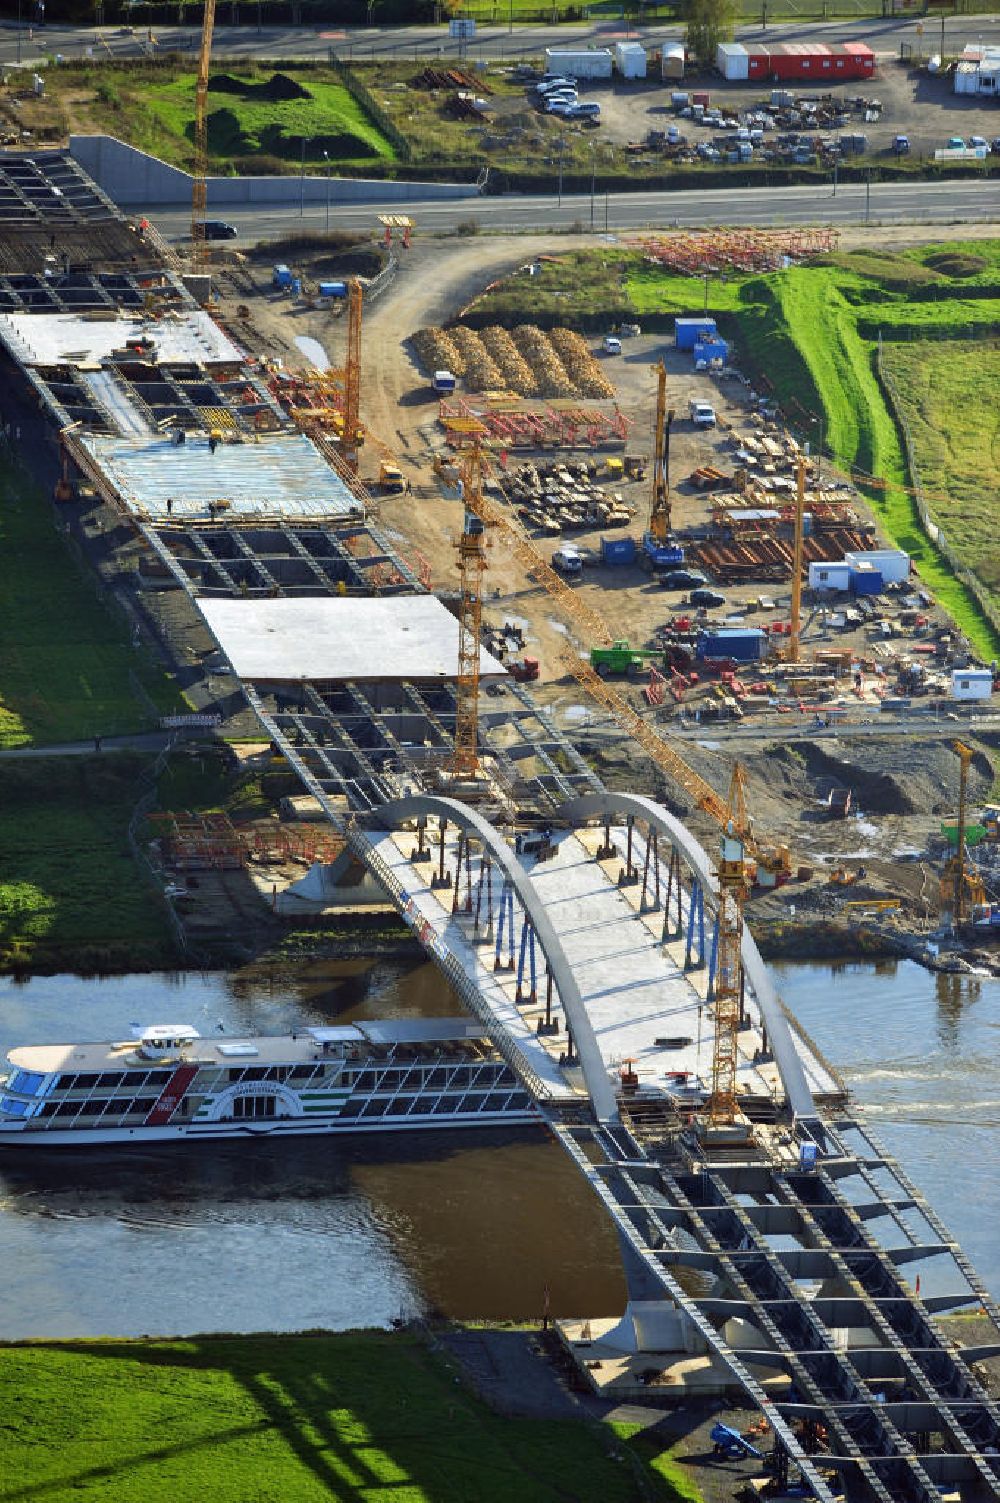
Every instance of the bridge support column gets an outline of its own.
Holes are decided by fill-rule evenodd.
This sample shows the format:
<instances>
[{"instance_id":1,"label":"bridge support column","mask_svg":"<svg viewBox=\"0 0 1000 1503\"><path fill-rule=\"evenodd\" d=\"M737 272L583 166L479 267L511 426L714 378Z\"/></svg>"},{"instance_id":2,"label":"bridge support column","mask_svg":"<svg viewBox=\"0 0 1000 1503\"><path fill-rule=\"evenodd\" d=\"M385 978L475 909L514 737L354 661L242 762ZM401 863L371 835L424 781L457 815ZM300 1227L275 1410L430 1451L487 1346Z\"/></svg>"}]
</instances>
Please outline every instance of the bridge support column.
<instances>
[{"instance_id":1,"label":"bridge support column","mask_svg":"<svg viewBox=\"0 0 1000 1503\"><path fill-rule=\"evenodd\" d=\"M664 922L660 942L665 944L669 939L679 939L683 932L683 893L681 879L681 864L679 854L675 846L671 846L671 851L667 875L667 888L664 905ZM670 909L672 896L675 900L676 908L676 917L672 927L670 920Z\"/></svg>"},{"instance_id":2,"label":"bridge support column","mask_svg":"<svg viewBox=\"0 0 1000 1503\"><path fill-rule=\"evenodd\" d=\"M493 939L493 893L492 864L488 853L484 850L481 855L479 877L477 887L474 922L475 926L475 938L477 942L491 943ZM483 904L484 892L486 900L486 924L485 933L482 929Z\"/></svg>"},{"instance_id":3,"label":"bridge support column","mask_svg":"<svg viewBox=\"0 0 1000 1503\"><path fill-rule=\"evenodd\" d=\"M545 1018L538 1021L536 1032L541 1036L549 1036L557 1034L559 1030L558 1020L554 1019L552 1013L553 989L553 980L551 972L546 964L546 1009Z\"/></svg>"},{"instance_id":4,"label":"bridge support column","mask_svg":"<svg viewBox=\"0 0 1000 1503\"><path fill-rule=\"evenodd\" d=\"M506 970L511 971L515 970L514 951L514 913L513 892L509 882L505 881L501 892L496 937L494 971ZM502 961L502 952L505 927L507 931L508 943L508 957L506 963Z\"/></svg>"},{"instance_id":5,"label":"bridge support column","mask_svg":"<svg viewBox=\"0 0 1000 1503\"><path fill-rule=\"evenodd\" d=\"M534 930L526 914L522 923L515 1002L521 1005L525 1000L523 992L526 956L527 957L530 980L530 989L526 1000L528 1005L534 1005L537 1001L536 960Z\"/></svg>"},{"instance_id":6,"label":"bridge support column","mask_svg":"<svg viewBox=\"0 0 1000 1503\"><path fill-rule=\"evenodd\" d=\"M685 959L684 966L685 971L702 968L705 964L705 933L704 892L700 882L696 879L692 879L690 897ZM697 959L693 958L694 947L696 943L698 948Z\"/></svg>"},{"instance_id":7,"label":"bridge support column","mask_svg":"<svg viewBox=\"0 0 1000 1503\"><path fill-rule=\"evenodd\" d=\"M619 874L617 886L622 887L636 885L638 881L638 872L634 864L633 857L634 816L630 815L627 818L627 841L625 865Z\"/></svg>"},{"instance_id":8,"label":"bridge support column","mask_svg":"<svg viewBox=\"0 0 1000 1503\"><path fill-rule=\"evenodd\" d=\"M460 831L456 857L456 864L452 911L453 915L460 911L470 915L473 910L471 860L471 851L469 838L465 832ZM463 865L466 879L466 896L463 902L460 896L462 881Z\"/></svg>"},{"instance_id":9,"label":"bridge support column","mask_svg":"<svg viewBox=\"0 0 1000 1503\"><path fill-rule=\"evenodd\" d=\"M445 859L445 838L448 821L444 818L440 818L439 825L438 858L439 862L437 872L432 875L431 886L432 891L451 887L451 874L446 870Z\"/></svg>"},{"instance_id":10,"label":"bridge support column","mask_svg":"<svg viewBox=\"0 0 1000 1503\"><path fill-rule=\"evenodd\" d=\"M660 910L660 874L658 844L658 833L654 827L647 835L639 913ZM650 878L652 878L652 897L650 901Z\"/></svg>"},{"instance_id":11,"label":"bridge support column","mask_svg":"<svg viewBox=\"0 0 1000 1503\"><path fill-rule=\"evenodd\" d=\"M606 860L610 860L615 854L615 848L611 840L610 825L610 820L605 820L604 827L604 838L603 843L598 849L596 856L597 861Z\"/></svg>"},{"instance_id":12,"label":"bridge support column","mask_svg":"<svg viewBox=\"0 0 1000 1503\"><path fill-rule=\"evenodd\" d=\"M416 865L432 860L431 852L425 841L427 822L426 817L419 817L416 824L417 834L417 847L411 851L410 858L411 864Z\"/></svg>"}]
</instances>

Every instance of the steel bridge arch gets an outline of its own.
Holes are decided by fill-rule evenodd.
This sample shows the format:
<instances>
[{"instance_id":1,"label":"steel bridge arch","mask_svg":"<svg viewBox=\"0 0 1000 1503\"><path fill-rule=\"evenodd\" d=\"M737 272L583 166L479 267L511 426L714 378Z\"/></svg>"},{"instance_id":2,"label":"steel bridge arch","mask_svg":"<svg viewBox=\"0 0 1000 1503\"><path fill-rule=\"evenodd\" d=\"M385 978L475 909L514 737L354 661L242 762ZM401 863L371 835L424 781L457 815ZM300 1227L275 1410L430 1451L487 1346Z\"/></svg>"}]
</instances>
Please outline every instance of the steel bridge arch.
<instances>
[{"instance_id":1,"label":"steel bridge arch","mask_svg":"<svg viewBox=\"0 0 1000 1503\"><path fill-rule=\"evenodd\" d=\"M508 845L502 834L475 810L451 798L416 793L381 805L365 819L365 824L391 830L405 820L423 816L442 818L476 838L508 879L532 925L557 990L572 1034L592 1106L599 1122L616 1122L619 1117L614 1087L571 966L529 876Z\"/></svg>"},{"instance_id":2,"label":"steel bridge arch","mask_svg":"<svg viewBox=\"0 0 1000 1503\"><path fill-rule=\"evenodd\" d=\"M708 894L718 895L718 882L706 852L682 822L656 801L641 795L604 791L575 797L559 806L556 817L574 827L595 816L610 819L622 814L637 818L667 837ZM795 1118L818 1127L819 1117L791 1031L787 1017L750 930L744 925L741 955L744 972L754 991L788 1101Z\"/></svg>"}]
</instances>

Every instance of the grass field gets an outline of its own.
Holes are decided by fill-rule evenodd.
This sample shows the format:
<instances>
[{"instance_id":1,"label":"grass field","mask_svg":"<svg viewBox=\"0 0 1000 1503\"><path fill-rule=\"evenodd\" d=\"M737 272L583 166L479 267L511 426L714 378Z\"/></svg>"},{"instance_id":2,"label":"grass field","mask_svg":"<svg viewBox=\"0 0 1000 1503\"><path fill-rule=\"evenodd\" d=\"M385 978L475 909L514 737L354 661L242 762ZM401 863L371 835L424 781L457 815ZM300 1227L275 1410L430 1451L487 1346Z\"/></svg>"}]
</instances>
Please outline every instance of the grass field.
<instances>
[{"instance_id":1,"label":"grass field","mask_svg":"<svg viewBox=\"0 0 1000 1503\"><path fill-rule=\"evenodd\" d=\"M473 318L516 322L528 316L597 332L626 317L669 331L673 316L708 309L736 342L737 361L776 397L792 427L815 442L821 417L826 452L854 478L873 504L888 535L914 559L924 580L987 660L1000 654L1000 639L977 602L923 532L911 492L900 437L876 373L875 352L880 329L889 360L907 361L906 351L934 350L925 368L934 378L931 425L941 426L923 483L947 494L952 457L961 453L967 479L962 502L941 519L952 544L1000 599L1000 562L989 544L989 476L995 476L999 448L994 410L996 340L979 339L973 358L960 337L977 329L984 335L1000 321L1000 259L1000 241L942 243L903 253L839 252L810 265L768 274L701 277L671 275L628 248L573 253L542 264L538 276L511 278L474 306ZM978 382L975 400L947 423L942 415ZM910 344L921 333L939 337Z\"/></svg>"},{"instance_id":2,"label":"grass field","mask_svg":"<svg viewBox=\"0 0 1000 1503\"><path fill-rule=\"evenodd\" d=\"M510 1503L556 1503L568 1499L601 1499L603 1503L655 1500L697 1503L701 1494L681 1479L669 1456L625 1427L501 1418L469 1394L444 1362L418 1337L349 1332L338 1336L228 1338L146 1343L90 1342L0 1347L0 1375L6 1398L0 1453L0 1499L43 1497L50 1503L101 1497L120 1503L362 1503Z\"/></svg>"},{"instance_id":3,"label":"grass field","mask_svg":"<svg viewBox=\"0 0 1000 1503\"><path fill-rule=\"evenodd\" d=\"M257 170L293 172L300 166L304 139L306 164L323 166L325 151L334 167L362 167L395 162L394 148L330 68L240 64L230 72L214 68L208 99L208 143L210 164L218 170L230 166L245 171L248 158L258 162ZM33 122L64 130L107 131L177 166L190 170L193 159L194 72L188 63L138 59L128 65L75 63L49 72L45 101L25 105ZM282 78L274 84L276 70Z\"/></svg>"},{"instance_id":4,"label":"grass field","mask_svg":"<svg viewBox=\"0 0 1000 1503\"><path fill-rule=\"evenodd\" d=\"M139 794L136 784L145 760L132 753L103 753L98 757L16 759L3 763L0 788L0 970L144 970L177 962L165 915L151 889L140 880L126 840L127 824Z\"/></svg>"},{"instance_id":5,"label":"grass field","mask_svg":"<svg viewBox=\"0 0 1000 1503\"><path fill-rule=\"evenodd\" d=\"M920 341L886 344L882 358L895 382L915 448L915 457L931 513L953 547L959 550L982 581L1000 598L1000 547L996 524L996 478L1000 471L1000 426L997 419L996 394L1000 387L1000 340L967 342Z\"/></svg>"},{"instance_id":6,"label":"grass field","mask_svg":"<svg viewBox=\"0 0 1000 1503\"><path fill-rule=\"evenodd\" d=\"M50 744L144 729L147 720L129 685L130 669L141 679L148 693L165 713L184 709L176 691L166 678L148 665L131 645L125 625L112 616L97 597L95 582L83 575L54 527L49 503L21 469L0 458L0 708L0 747Z\"/></svg>"}]
</instances>

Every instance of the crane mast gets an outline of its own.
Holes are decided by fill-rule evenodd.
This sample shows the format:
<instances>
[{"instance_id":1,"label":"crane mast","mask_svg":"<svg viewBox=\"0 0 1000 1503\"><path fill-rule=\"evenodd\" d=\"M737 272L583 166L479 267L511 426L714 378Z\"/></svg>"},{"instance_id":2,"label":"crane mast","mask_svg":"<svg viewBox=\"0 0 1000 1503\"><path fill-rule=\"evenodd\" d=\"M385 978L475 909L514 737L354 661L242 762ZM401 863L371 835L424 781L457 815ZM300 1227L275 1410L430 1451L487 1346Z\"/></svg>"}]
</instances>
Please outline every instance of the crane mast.
<instances>
[{"instance_id":1,"label":"crane mast","mask_svg":"<svg viewBox=\"0 0 1000 1503\"><path fill-rule=\"evenodd\" d=\"M343 376L343 422L341 444L342 457L351 472L356 474L358 467L358 454L363 435L360 424L361 340L363 297L362 284L356 278L351 280L348 291L347 347Z\"/></svg>"},{"instance_id":2,"label":"crane mast","mask_svg":"<svg viewBox=\"0 0 1000 1503\"><path fill-rule=\"evenodd\" d=\"M671 528L671 510L669 476L669 457L670 429L674 414L673 409L668 410L666 406L666 368L662 358L654 368L657 374L657 398L654 431L654 441L652 475L652 499L648 532L656 542L662 543L668 540Z\"/></svg>"},{"instance_id":3,"label":"crane mast","mask_svg":"<svg viewBox=\"0 0 1000 1503\"><path fill-rule=\"evenodd\" d=\"M487 564L485 550L485 525L482 515L482 454L477 444L467 455L460 469L465 507L463 530L455 545L458 552L461 584L455 739L451 770L460 776L475 777L479 765L478 742L478 717L480 678L480 653L482 614L482 580Z\"/></svg>"},{"instance_id":4,"label":"crane mast","mask_svg":"<svg viewBox=\"0 0 1000 1503\"><path fill-rule=\"evenodd\" d=\"M799 455L796 474L796 497L791 594L791 616L787 660L798 664L800 656L800 639L802 572L804 545L805 463L804 456Z\"/></svg>"},{"instance_id":5,"label":"crane mast","mask_svg":"<svg viewBox=\"0 0 1000 1503\"><path fill-rule=\"evenodd\" d=\"M207 260L207 248L205 234L205 219L207 208L207 100L215 11L215 0L205 0L195 93L194 141L194 161L192 179L192 210L191 233L195 263Z\"/></svg>"}]
</instances>

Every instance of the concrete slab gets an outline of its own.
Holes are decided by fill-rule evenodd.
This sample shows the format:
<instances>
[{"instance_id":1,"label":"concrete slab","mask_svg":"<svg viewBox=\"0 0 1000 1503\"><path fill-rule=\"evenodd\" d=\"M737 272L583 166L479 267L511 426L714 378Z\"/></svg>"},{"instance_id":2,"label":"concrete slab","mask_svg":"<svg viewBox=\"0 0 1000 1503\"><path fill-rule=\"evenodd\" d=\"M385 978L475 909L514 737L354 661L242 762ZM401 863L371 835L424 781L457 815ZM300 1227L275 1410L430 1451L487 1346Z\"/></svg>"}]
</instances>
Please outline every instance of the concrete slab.
<instances>
[{"instance_id":1,"label":"concrete slab","mask_svg":"<svg viewBox=\"0 0 1000 1503\"><path fill-rule=\"evenodd\" d=\"M191 309L157 318L132 318L126 317L89 319L70 313L13 313L0 315L0 339L18 361L28 366L51 365L67 362L75 364L98 364L133 341L151 340L151 349L144 352L144 358L161 362L192 362L199 365L242 362L243 353L205 311Z\"/></svg>"}]
</instances>

